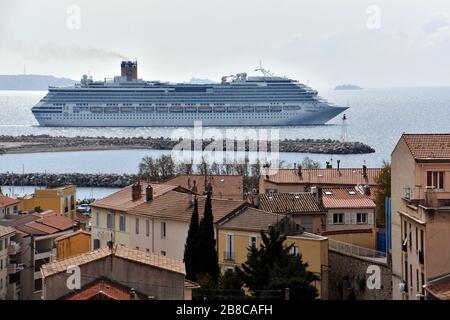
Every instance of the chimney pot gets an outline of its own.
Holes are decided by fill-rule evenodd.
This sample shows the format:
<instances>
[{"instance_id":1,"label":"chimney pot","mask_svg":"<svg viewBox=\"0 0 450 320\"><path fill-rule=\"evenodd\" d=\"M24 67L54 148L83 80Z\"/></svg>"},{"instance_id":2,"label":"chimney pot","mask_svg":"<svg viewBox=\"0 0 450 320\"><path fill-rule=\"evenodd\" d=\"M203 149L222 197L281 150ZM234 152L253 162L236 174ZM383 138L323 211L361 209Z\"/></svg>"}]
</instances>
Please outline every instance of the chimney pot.
<instances>
[{"instance_id":1,"label":"chimney pot","mask_svg":"<svg viewBox=\"0 0 450 320\"><path fill-rule=\"evenodd\" d=\"M146 188L146 202L149 202L153 200L153 187L149 184Z\"/></svg>"}]
</instances>

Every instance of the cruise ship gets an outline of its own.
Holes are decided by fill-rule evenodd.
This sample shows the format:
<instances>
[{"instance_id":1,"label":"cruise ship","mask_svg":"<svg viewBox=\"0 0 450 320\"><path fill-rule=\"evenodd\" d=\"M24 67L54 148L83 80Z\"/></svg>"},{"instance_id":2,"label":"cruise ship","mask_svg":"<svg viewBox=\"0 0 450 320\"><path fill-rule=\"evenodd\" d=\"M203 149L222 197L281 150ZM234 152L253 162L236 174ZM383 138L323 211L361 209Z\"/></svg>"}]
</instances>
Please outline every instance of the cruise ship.
<instances>
[{"instance_id":1,"label":"cruise ship","mask_svg":"<svg viewBox=\"0 0 450 320\"><path fill-rule=\"evenodd\" d=\"M347 109L328 102L319 96L317 91L295 80L274 75L260 66L255 71L262 72L262 76L249 76L245 73L222 77L221 82L213 84L198 84L174 83L155 81L145 81L137 78L137 61L122 61L121 66L121 76L94 82L91 77L84 75L79 83L71 87L50 87L47 95L32 108L32 112L40 126L63 127L192 127L195 121L202 121L202 126L291 126L324 124Z\"/></svg>"}]
</instances>

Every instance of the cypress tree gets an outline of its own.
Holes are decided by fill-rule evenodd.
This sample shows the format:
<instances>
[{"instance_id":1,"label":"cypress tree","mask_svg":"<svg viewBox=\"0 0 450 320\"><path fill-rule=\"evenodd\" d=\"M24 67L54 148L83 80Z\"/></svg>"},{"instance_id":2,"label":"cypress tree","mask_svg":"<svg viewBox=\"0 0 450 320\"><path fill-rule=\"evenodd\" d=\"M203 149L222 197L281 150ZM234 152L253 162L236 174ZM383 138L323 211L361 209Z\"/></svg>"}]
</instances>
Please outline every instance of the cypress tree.
<instances>
[{"instance_id":1,"label":"cypress tree","mask_svg":"<svg viewBox=\"0 0 450 320\"><path fill-rule=\"evenodd\" d=\"M201 259L199 250L200 236L199 223L198 202L197 197L195 197L194 204L194 209L191 218L188 234L185 246L184 255L184 260L186 272L186 279L193 281L197 281L197 275L199 274L200 260Z\"/></svg>"},{"instance_id":2,"label":"cypress tree","mask_svg":"<svg viewBox=\"0 0 450 320\"><path fill-rule=\"evenodd\" d=\"M209 274L215 282L217 282L219 273L218 258L216 248L216 244L214 230L214 220L213 216L212 207L211 192L209 191L206 198L203 218L200 223L200 249L199 251L202 255L200 272L204 274Z\"/></svg>"}]
</instances>

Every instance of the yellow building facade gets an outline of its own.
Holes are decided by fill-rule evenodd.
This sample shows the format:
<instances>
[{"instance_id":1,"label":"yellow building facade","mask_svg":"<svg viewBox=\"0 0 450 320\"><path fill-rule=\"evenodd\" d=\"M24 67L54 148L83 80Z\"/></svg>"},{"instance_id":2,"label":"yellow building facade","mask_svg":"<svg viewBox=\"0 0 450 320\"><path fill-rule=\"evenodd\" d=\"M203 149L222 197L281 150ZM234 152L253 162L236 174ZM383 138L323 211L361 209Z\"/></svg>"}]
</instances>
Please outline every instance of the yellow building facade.
<instances>
[{"instance_id":1,"label":"yellow building facade","mask_svg":"<svg viewBox=\"0 0 450 320\"><path fill-rule=\"evenodd\" d=\"M248 250L250 246L260 247L262 243L260 230L268 231L269 225L275 225L280 218L278 215L253 208L247 208L246 210L228 219L224 219L217 224L217 249L219 264L222 272L235 267L240 266L247 261ZM292 253L302 255L302 261L308 263L308 271L315 273L320 277L321 281L318 281L314 284L318 290L320 299L328 299L328 238L306 232L298 235L288 235L285 244L286 246L293 245Z\"/></svg>"},{"instance_id":2,"label":"yellow building facade","mask_svg":"<svg viewBox=\"0 0 450 320\"><path fill-rule=\"evenodd\" d=\"M53 210L67 216L72 219L75 219L76 209L76 186L72 185L62 187L37 190L33 194L18 198L20 201L18 210L21 211L35 210L39 207L41 211Z\"/></svg>"},{"instance_id":3,"label":"yellow building facade","mask_svg":"<svg viewBox=\"0 0 450 320\"><path fill-rule=\"evenodd\" d=\"M91 251L91 233L81 230L62 236L55 239L56 244L57 248L57 260L61 260L66 258Z\"/></svg>"}]
</instances>

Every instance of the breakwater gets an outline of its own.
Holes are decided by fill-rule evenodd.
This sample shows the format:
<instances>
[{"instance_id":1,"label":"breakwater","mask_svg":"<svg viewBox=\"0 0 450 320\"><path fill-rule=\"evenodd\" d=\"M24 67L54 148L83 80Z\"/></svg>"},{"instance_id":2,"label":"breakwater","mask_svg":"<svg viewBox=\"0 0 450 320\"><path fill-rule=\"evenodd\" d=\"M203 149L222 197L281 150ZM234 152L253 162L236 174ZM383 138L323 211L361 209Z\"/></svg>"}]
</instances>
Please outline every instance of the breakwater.
<instances>
[{"instance_id":1,"label":"breakwater","mask_svg":"<svg viewBox=\"0 0 450 320\"><path fill-rule=\"evenodd\" d=\"M17 153L27 153L50 152L104 150L131 149L168 150L172 149L182 140L171 140L170 138L160 137L156 138L150 137L124 137L120 138L114 137L72 137L41 135L23 135L21 136L0 136L0 154ZM366 154L376 152L371 146L360 142L343 142L338 140L328 139L286 139L278 141L278 148L280 152L310 153L343 155L348 154ZM191 141L192 150L195 150L196 145L201 145L203 149L215 141L211 140L204 140L199 144ZM267 150L271 152L272 146L269 141L267 145ZM238 150L238 144L236 141L233 146L234 151ZM249 150L249 141L245 142L245 150ZM223 144L224 151L226 149L226 140Z\"/></svg>"},{"instance_id":2,"label":"breakwater","mask_svg":"<svg viewBox=\"0 0 450 320\"><path fill-rule=\"evenodd\" d=\"M78 187L115 187L120 188L125 187L133 183L137 179L137 175L125 174L120 175L118 174L93 174L71 173L58 174L38 173L21 174L9 173L0 173L0 185L13 186L37 186L48 187L68 185L72 184Z\"/></svg>"}]
</instances>

